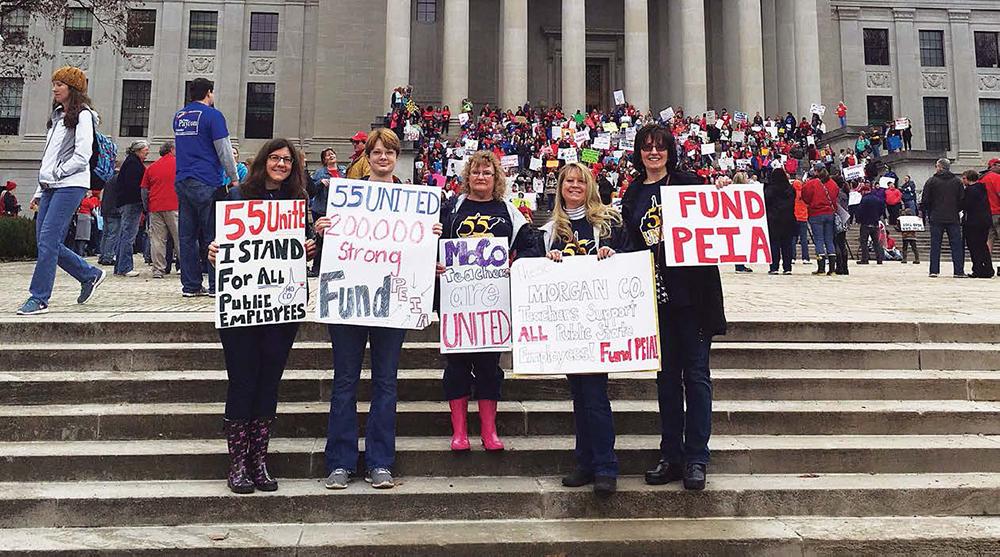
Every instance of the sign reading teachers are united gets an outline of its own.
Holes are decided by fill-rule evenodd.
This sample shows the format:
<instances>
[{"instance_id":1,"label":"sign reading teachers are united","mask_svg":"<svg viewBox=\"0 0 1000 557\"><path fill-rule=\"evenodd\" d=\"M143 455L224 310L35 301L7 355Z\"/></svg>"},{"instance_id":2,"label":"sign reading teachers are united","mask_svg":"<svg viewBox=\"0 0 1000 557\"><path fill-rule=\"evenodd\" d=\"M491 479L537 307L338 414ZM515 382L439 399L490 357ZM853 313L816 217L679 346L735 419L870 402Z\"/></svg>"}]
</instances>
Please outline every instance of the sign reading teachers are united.
<instances>
[{"instance_id":1,"label":"sign reading teachers are united","mask_svg":"<svg viewBox=\"0 0 1000 557\"><path fill-rule=\"evenodd\" d=\"M509 257L507 238L482 237L474 238L444 239L440 241L440 260L445 266L445 271L440 278L440 352L447 353L498 351L510 350L511 331L510 304Z\"/></svg>"}]
</instances>

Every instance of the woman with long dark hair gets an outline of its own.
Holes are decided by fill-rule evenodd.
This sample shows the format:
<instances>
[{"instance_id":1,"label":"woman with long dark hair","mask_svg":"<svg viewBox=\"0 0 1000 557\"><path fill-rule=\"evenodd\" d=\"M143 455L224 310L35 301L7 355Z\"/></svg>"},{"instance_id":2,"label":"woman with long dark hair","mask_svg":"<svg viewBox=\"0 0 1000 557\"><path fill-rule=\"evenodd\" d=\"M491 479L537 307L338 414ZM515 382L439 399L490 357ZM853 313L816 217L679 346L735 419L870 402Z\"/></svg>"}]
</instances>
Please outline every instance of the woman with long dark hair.
<instances>
[{"instance_id":1,"label":"woman with long dark hair","mask_svg":"<svg viewBox=\"0 0 1000 557\"><path fill-rule=\"evenodd\" d=\"M103 270L90 265L63 243L74 215L91 185L89 164L93 153L94 131L99 120L90 106L91 102L87 95L87 77L79 68L67 66L58 69L52 76L53 110L47 122L47 137L38 178L39 185L30 204L31 210L37 210L36 226L37 258L29 290L30 296L17 311L17 315L32 315L46 313L54 282L57 265L81 283L81 292L77 300L80 305L89 301L106 276Z\"/></svg>"},{"instance_id":2,"label":"woman with long dark hair","mask_svg":"<svg viewBox=\"0 0 1000 557\"><path fill-rule=\"evenodd\" d=\"M796 194L783 167L771 171L764 189L765 205L770 241L770 247L772 259L769 274L778 274L780 263L784 274L791 274L794 251L794 239L799 227L794 212Z\"/></svg>"},{"instance_id":3,"label":"woman with long dark hair","mask_svg":"<svg viewBox=\"0 0 1000 557\"><path fill-rule=\"evenodd\" d=\"M266 468L266 459L271 430L276 414L279 384L300 323L294 322L219 329L229 379L226 402L224 425L230 459L227 487L235 493L244 494L255 490L274 491L279 487ZM305 185L306 179L299 150L288 139L273 139L264 145L257 154L246 178L239 187L230 189L226 200L308 200ZM316 252L310 225L306 227L305 246L308 259ZM209 246L208 257L214 267L219 245L214 242Z\"/></svg>"}]
</instances>

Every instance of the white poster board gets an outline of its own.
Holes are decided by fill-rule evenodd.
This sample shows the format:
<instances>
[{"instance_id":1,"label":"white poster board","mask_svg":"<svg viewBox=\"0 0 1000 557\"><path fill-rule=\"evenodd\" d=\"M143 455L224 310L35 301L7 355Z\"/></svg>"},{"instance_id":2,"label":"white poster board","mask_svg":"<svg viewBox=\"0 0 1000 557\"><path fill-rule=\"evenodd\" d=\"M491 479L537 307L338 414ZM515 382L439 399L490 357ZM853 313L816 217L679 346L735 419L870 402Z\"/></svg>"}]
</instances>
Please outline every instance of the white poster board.
<instances>
[{"instance_id":1,"label":"white poster board","mask_svg":"<svg viewBox=\"0 0 1000 557\"><path fill-rule=\"evenodd\" d=\"M745 131L734 131L731 136L731 142L735 144L742 144L745 140Z\"/></svg>"},{"instance_id":2,"label":"white poster board","mask_svg":"<svg viewBox=\"0 0 1000 557\"><path fill-rule=\"evenodd\" d=\"M469 120L469 114L464 112L458 114L457 119L460 125L465 125Z\"/></svg>"},{"instance_id":3,"label":"white poster board","mask_svg":"<svg viewBox=\"0 0 1000 557\"><path fill-rule=\"evenodd\" d=\"M848 204L850 206L859 205L861 202L863 196L862 196L861 192L857 191L852 191L848 193L849 197Z\"/></svg>"},{"instance_id":4,"label":"white poster board","mask_svg":"<svg viewBox=\"0 0 1000 557\"><path fill-rule=\"evenodd\" d=\"M864 179L865 175L865 169L864 164L856 164L858 165L849 166L843 169L843 173L844 179L849 181L852 180Z\"/></svg>"},{"instance_id":5,"label":"white poster board","mask_svg":"<svg viewBox=\"0 0 1000 557\"><path fill-rule=\"evenodd\" d=\"M592 145L593 149L603 150L610 149L611 145L611 139L610 134L601 134L594 139Z\"/></svg>"},{"instance_id":6,"label":"white poster board","mask_svg":"<svg viewBox=\"0 0 1000 557\"><path fill-rule=\"evenodd\" d=\"M668 121L672 119L675 115L674 111L672 107L668 107L660 112L660 118L664 121Z\"/></svg>"},{"instance_id":7,"label":"white poster board","mask_svg":"<svg viewBox=\"0 0 1000 557\"><path fill-rule=\"evenodd\" d=\"M494 352L510 350L511 338L510 293L508 238L483 237L440 240L439 261L445 265L445 272L440 277L440 353Z\"/></svg>"},{"instance_id":8,"label":"white poster board","mask_svg":"<svg viewBox=\"0 0 1000 557\"><path fill-rule=\"evenodd\" d=\"M924 223L920 216L900 216L899 218L900 230L904 232L908 232L912 231L917 232L924 230Z\"/></svg>"},{"instance_id":9,"label":"white poster board","mask_svg":"<svg viewBox=\"0 0 1000 557\"><path fill-rule=\"evenodd\" d=\"M903 130L910 126L910 122L909 118L902 117L904 118L899 118L895 119L894 124L894 128L897 130Z\"/></svg>"},{"instance_id":10,"label":"white poster board","mask_svg":"<svg viewBox=\"0 0 1000 557\"><path fill-rule=\"evenodd\" d=\"M541 171L543 162L541 158L531 157L529 165L529 169L533 171Z\"/></svg>"},{"instance_id":11,"label":"white poster board","mask_svg":"<svg viewBox=\"0 0 1000 557\"><path fill-rule=\"evenodd\" d=\"M617 90L613 94L615 106L625 104L625 95L623 90Z\"/></svg>"},{"instance_id":12,"label":"white poster board","mask_svg":"<svg viewBox=\"0 0 1000 557\"><path fill-rule=\"evenodd\" d=\"M519 164L518 155L514 154L515 155L506 155L501 158L501 167L505 169L516 168Z\"/></svg>"},{"instance_id":13,"label":"white poster board","mask_svg":"<svg viewBox=\"0 0 1000 557\"><path fill-rule=\"evenodd\" d=\"M700 149L702 155L711 155L716 153L716 148L714 143L704 143L706 144L701 144Z\"/></svg>"},{"instance_id":14,"label":"white poster board","mask_svg":"<svg viewBox=\"0 0 1000 557\"><path fill-rule=\"evenodd\" d=\"M574 140L577 145L582 145L590 140L590 134L589 129L584 129L579 131L574 134Z\"/></svg>"},{"instance_id":15,"label":"white poster board","mask_svg":"<svg viewBox=\"0 0 1000 557\"><path fill-rule=\"evenodd\" d=\"M885 189L889 188L889 186L896 183L896 179L892 177L886 176L882 176L879 181L879 187Z\"/></svg>"}]
</instances>

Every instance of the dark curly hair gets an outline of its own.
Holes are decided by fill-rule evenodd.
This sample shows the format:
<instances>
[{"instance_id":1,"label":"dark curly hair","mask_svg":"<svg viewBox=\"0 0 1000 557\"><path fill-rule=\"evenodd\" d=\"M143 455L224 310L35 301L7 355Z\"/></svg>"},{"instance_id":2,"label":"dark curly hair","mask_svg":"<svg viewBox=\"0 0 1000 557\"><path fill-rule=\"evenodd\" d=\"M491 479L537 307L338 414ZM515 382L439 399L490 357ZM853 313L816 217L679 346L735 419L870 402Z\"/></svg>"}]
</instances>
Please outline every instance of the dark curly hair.
<instances>
[{"instance_id":1,"label":"dark curly hair","mask_svg":"<svg viewBox=\"0 0 1000 557\"><path fill-rule=\"evenodd\" d=\"M260 199L264 197L268 177L267 170L268 156L278 150L284 148L288 149L293 160L290 175L282 183L280 188L286 199L308 199L305 184L305 174L302 154L292 142L284 138L275 138L263 145L254 158L247 177L239 186L244 199Z\"/></svg>"}]
</instances>

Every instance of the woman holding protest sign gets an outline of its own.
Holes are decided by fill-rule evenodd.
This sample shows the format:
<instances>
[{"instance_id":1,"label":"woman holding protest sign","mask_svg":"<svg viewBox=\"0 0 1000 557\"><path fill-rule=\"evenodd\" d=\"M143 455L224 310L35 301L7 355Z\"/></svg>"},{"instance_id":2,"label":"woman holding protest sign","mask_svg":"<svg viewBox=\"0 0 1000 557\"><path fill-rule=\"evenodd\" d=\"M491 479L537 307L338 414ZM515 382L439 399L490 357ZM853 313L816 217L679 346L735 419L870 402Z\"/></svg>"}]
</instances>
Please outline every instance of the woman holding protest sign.
<instances>
[{"instance_id":1,"label":"woman holding protest sign","mask_svg":"<svg viewBox=\"0 0 1000 557\"><path fill-rule=\"evenodd\" d=\"M667 267L664 262L660 192L661 186L703 184L698 176L678 169L674 138L668 128L658 124L648 124L638 131L632 156L637 175L622 200L623 219L632 250L648 249L654 254L662 365L657 375L658 396L661 422L661 459L654 469L647 471L645 478L648 484L658 485L683 479L685 489L704 489L709 454L708 443L711 431L712 394L709 359L712 336L726 333L722 286L718 266ZM720 187L729 184L728 178L720 178L715 184Z\"/></svg>"},{"instance_id":2,"label":"woman holding protest sign","mask_svg":"<svg viewBox=\"0 0 1000 557\"><path fill-rule=\"evenodd\" d=\"M561 262L564 257L579 255L596 255L599 260L607 259L619 251L628 251L628 236L624 229L621 214L603 203L593 173L581 163L568 163L559 173L553 214L550 222L542 227L541 250L551 261ZM608 373L568 375L573 401L576 440L575 455L577 463L576 470L562 479L563 486L578 487L593 483L595 495L606 497L616 492L618 464L614 451L615 436L612 412L607 392Z\"/></svg>"},{"instance_id":3,"label":"woman holding protest sign","mask_svg":"<svg viewBox=\"0 0 1000 557\"><path fill-rule=\"evenodd\" d=\"M255 490L276 491L278 486L267 470L266 459L272 424L275 420L279 385L287 359L299 327L298 322L292 322L219 329L229 379L226 402L224 425L230 459L228 482L229 490L239 494L251 493ZM226 201L255 200L303 200L307 205L306 178L298 149L288 139L273 139L264 145L255 158L248 177L240 186L229 190ZM307 259L312 259L316 248L310 227L306 225L304 245ZM219 245L214 241L208 248L208 260L215 266Z\"/></svg>"},{"instance_id":4,"label":"woman holding protest sign","mask_svg":"<svg viewBox=\"0 0 1000 557\"><path fill-rule=\"evenodd\" d=\"M441 208L442 239L481 237L508 238L510 252L514 258L525 255L534 248L534 235L523 214L507 199L507 181L499 160L491 151L478 151L469 158L463 170L460 195ZM478 402L482 445L489 451L503 451L504 446L496 431L496 415L503 379L503 371L499 366L500 353L496 352L447 353L443 379L445 397L449 402L453 432L450 448L454 451L471 450L467 432L467 408L470 397L474 394ZM437 262L437 275L445 273L444 262Z\"/></svg>"}]
</instances>

